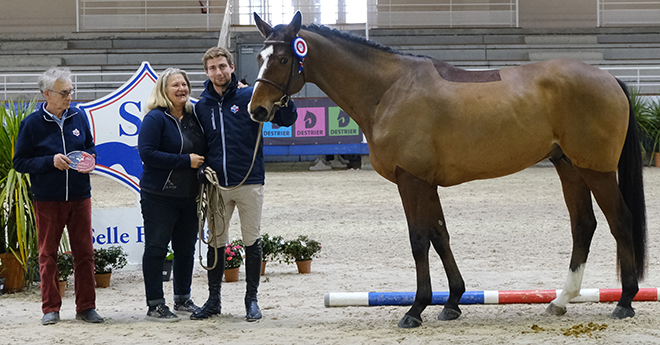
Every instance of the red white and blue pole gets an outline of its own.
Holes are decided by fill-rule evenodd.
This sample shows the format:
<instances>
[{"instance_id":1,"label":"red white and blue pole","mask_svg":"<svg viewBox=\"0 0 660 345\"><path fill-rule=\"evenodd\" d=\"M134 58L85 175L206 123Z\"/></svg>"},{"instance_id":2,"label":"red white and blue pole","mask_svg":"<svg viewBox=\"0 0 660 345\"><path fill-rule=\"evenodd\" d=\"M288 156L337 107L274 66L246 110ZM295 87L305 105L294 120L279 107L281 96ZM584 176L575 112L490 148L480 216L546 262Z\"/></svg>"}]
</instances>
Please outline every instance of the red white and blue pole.
<instances>
[{"instance_id":1,"label":"red white and blue pole","mask_svg":"<svg viewBox=\"0 0 660 345\"><path fill-rule=\"evenodd\" d=\"M517 304L548 303L555 299L562 290L487 290L483 291L468 291L463 294L459 304ZM364 292L332 293L325 293L324 301L325 307L359 306L403 306L412 305L415 297L416 292ZM582 302L617 302L621 296L621 289L582 289L579 296L572 300L571 303ZM640 288L633 301L660 301L660 288ZM449 297L449 292L433 292L431 305L444 305Z\"/></svg>"}]
</instances>

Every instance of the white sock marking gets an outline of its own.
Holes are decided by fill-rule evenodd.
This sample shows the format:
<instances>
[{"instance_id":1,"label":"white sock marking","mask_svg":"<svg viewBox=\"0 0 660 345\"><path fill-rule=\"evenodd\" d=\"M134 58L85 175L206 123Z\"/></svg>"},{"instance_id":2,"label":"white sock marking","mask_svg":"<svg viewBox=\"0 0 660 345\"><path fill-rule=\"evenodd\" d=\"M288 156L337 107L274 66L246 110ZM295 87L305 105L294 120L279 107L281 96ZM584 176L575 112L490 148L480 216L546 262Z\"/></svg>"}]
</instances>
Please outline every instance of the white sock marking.
<instances>
[{"instance_id":1,"label":"white sock marking","mask_svg":"<svg viewBox=\"0 0 660 345\"><path fill-rule=\"evenodd\" d=\"M586 264L583 264L578 267L578 269L574 272L569 269L569 273L563 289L559 296L554 300L552 302L554 305L565 308L568 302L572 299L578 296L581 288L583 276Z\"/></svg>"}]
</instances>

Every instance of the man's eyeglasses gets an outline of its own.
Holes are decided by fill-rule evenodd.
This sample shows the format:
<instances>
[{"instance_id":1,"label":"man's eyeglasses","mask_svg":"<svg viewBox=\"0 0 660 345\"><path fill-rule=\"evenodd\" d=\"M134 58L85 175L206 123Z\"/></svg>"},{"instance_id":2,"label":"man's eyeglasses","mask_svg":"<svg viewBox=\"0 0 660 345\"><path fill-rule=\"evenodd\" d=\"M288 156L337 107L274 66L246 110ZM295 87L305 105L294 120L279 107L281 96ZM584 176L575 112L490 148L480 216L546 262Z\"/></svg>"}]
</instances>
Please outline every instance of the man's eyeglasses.
<instances>
[{"instance_id":1,"label":"man's eyeglasses","mask_svg":"<svg viewBox=\"0 0 660 345\"><path fill-rule=\"evenodd\" d=\"M59 94L64 98L66 98L69 96L73 96L74 92L74 90L73 89L61 91L57 91L50 89L48 90L50 91Z\"/></svg>"}]
</instances>

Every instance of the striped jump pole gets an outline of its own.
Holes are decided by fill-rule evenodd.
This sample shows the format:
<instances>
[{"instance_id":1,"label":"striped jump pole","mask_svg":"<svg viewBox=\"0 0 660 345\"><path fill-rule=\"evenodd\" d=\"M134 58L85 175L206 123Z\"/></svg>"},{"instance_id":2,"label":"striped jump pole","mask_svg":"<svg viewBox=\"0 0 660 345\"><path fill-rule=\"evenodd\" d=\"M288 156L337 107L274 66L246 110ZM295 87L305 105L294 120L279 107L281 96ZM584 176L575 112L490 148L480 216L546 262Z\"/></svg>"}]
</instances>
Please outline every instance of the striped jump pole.
<instances>
[{"instance_id":1,"label":"striped jump pole","mask_svg":"<svg viewBox=\"0 0 660 345\"><path fill-rule=\"evenodd\" d=\"M463 294L459 304L517 304L548 303L555 299L562 290L487 290L483 291L468 291ZM415 292L361 292L335 293L329 292L324 295L324 303L326 307L361 306L403 306L412 305L416 294ZM580 302L615 302L619 300L621 295L621 289L582 289L579 296L569 302L573 303ZM660 301L660 288L640 288L633 301ZM449 297L449 292L433 292L431 305L444 305Z\"/></svg>"}]
</instances>

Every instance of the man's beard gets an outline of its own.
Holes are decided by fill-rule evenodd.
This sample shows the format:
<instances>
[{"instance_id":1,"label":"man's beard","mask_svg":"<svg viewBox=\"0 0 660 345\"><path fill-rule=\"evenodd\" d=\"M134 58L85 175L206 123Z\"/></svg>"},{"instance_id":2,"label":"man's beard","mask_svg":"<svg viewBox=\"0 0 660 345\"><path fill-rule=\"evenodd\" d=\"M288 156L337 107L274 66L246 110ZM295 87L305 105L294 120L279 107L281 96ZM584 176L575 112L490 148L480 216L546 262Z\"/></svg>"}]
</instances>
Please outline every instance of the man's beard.
<instances>
[{"instance_id":1,"label":"man's beard","mask_svg":"<svg viewBox=\"0 0 660 345\"><path fill-rule=\"evenodd\" d=\"M218 84L214 79L211 79L212 82L215 87L221 88L225 89L231 83L231 79L229 79L226 83L222 84Z\"/></svg>"}]
</instances>

